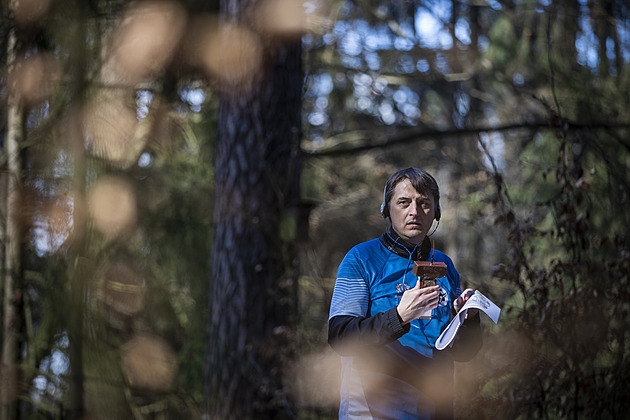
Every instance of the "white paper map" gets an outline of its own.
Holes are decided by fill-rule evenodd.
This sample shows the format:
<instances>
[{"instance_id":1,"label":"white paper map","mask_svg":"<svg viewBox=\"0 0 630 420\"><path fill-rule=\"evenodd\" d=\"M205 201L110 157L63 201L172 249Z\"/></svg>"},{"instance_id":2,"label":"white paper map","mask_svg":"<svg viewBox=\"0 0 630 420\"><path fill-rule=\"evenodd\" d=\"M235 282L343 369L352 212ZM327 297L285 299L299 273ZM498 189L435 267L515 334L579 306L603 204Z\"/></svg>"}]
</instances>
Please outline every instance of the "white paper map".
<instances>
[{"instance_id":1,"label":"white paper map","mask_svg":"<svg viewBox=\"0 0 630 420\"><path fill-rule=\"evenodd\" d=\"M466 316L468 309L475 308L484 312L497 324L501 309L480 292L477 289L441 334L436 341L435 346L438 350L442 350L451 344Z\"/></svg>"}]
</instances>

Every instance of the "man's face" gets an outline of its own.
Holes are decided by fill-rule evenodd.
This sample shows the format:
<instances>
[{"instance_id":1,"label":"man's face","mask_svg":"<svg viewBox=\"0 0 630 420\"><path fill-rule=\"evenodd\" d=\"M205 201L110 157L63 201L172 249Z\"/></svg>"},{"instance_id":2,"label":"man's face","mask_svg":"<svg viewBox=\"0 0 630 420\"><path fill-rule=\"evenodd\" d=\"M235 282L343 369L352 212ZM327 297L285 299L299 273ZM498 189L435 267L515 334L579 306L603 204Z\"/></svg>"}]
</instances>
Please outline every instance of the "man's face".
<instances>
[{"instance_id":1,"label":"man's face","mask_svg":"<svg viewBox=\"0 0 630 420\"><path fill-rule=\"evenodd\" d=\"M420 193L414 188L408 179L402 179L395 187L393 196L389 204L389 211L392 227L398 234L401 238L414 245L422 242L427 234L432 225L435 214L435 205L434 198L430 193L428 196Z\"/></svg>"}]
</instances>

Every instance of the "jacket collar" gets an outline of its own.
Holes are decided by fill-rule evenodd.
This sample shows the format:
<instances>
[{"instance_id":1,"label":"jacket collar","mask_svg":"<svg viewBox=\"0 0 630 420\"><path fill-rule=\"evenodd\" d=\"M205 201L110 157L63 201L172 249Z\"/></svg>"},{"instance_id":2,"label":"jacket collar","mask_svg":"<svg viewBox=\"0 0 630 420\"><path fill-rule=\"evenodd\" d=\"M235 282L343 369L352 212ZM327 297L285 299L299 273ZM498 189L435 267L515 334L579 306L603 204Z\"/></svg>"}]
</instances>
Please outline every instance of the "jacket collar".
<instances>
[{"instance_id":1,"label":"jacket collar","mask_svg":"<svg viewBox=\"0 0 630 420\"><path fill-rule=\"evenodd\" d=\"M425 237L422 243L418 246L409 243L403 239L392 229L388 230L380 236L380 242L391 252L404 258L409 258L414 261L425 260L429 258L431 251L431 242L429 238Z\"/></svg>"}]
</instances>

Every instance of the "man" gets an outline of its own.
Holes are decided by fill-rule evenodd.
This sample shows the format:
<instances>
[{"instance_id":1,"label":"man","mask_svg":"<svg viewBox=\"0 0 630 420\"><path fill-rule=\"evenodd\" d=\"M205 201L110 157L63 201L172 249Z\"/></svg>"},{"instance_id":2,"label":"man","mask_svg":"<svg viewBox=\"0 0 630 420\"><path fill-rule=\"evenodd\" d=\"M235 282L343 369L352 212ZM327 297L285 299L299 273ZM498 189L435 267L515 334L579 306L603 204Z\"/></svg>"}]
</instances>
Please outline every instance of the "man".
<instances>
[{"instance_id":1,"label":"man","mask_svg":"<svg viewBox=\"0 0 630 420\"><path fill-rule=\"evenodd\" d=\"M481 346L481 338L478 312L470 310L451 348L439 352L434 346L436 340L453 315L453 311L458 311L472 294L472 290L461 291L460 278L450 258L441 252L432 248L428 235L434 221L440 221L439 189L435 179L423 169L407 168L394 173L386 183L381 212L386 221L386 231L381 237L357 245L348 252L339 267L330 309L328 342L342 357L342 364L339 419L452 419L453 360L470 360ZM421 283L412 271L414 261L430 259L447 264L447 276L438 279L436 286L422 288ZM430 319L419 318L428 310L432 311Z\"/></svg>"}]
</instances>

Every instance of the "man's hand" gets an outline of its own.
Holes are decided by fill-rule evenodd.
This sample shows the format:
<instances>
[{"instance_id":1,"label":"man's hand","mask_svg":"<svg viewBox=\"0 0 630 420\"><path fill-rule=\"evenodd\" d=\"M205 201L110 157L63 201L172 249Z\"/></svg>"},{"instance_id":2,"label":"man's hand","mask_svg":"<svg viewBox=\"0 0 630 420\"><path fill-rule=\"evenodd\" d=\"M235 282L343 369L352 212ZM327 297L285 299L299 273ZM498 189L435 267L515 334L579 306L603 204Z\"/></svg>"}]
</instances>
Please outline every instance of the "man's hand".
<instances>
[{"instance_id":1,"label":"man's hand","mask_svg":"<svg viewBox=\"0 0 630 420\"><path fill-rule=\"evenodd\" d=\"M403 325L407 324L423 315L426 311L435 309L438 305L440 286L434 286L422 288L419 279L414 287L405 291L402 296L400 302L397 307L397 311Z\"/></svg>"},{"instance_id":2,"label":"man's hand","mask_svg":"<svg viewBox=\"0 0 630 420\"><path fill-rule=\"evenodd\" d=\"M462 294L458 297L454 303L454 308L455 312L459 312L468 300L474 293L473 289L467 288L469 289L464 290ZM466 314L466 318L475 316L479 311L475 308L470 308Z\"/></svg>"}]
</instances>

